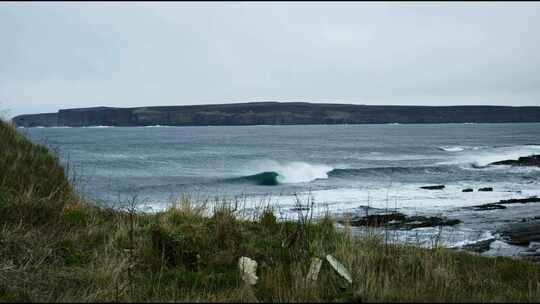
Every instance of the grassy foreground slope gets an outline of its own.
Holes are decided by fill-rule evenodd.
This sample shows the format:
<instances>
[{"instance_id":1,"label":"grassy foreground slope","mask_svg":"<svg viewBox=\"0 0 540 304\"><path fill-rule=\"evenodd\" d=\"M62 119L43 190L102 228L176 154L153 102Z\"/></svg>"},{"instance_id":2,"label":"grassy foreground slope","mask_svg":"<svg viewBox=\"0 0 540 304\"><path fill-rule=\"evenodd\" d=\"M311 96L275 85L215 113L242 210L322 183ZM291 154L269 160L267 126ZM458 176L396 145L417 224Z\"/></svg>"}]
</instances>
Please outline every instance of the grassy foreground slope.
<instances>
[{"instance_id":1,"label":"grassy foreground slope","mask_svg":"<svg viewBox=\"0 0 540 304\"><path fill-rule=\"evenodd\" d=\"M220 301L449 301L540 301L540 265L506 258L486 258L439 248L428 250L408 246L386 245L378 238L353 238L346 232L336 232L329 218L308 224L277 222L270 211L251 221L237 219L233 210L225 204L213 204L210 216L204 216L208 209L184 196L168 211L152 215L94 207L77 197L56 157L45 148L30 143L11 126L0 121L0 302L15 301ZM351 271L354 282L349 286L324 263L317 283L309 284L305 279L312 257L322 257L331 253ZM249 256L258 262L258 283L252 287L244 285L238 272L237 261L240 256Z\"/></svg>"}]
</instances>

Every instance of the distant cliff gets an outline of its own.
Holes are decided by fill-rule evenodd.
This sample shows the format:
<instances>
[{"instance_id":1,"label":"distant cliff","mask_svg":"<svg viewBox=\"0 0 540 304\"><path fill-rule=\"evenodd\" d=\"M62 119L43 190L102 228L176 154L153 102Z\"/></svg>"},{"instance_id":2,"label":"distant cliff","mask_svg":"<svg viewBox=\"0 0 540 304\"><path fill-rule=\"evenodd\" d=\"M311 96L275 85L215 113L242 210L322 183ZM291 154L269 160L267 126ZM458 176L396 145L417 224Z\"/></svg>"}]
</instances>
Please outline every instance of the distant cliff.
<instances>
[{"instance_id":1,"label":"distant cliff","mask_svg":"<svg viewBox=\"0 0 540 304\"><path fill-rule=\"evenodd\" d=\"M60 110L56 113L21 115L12 119L17 126L31 127L38 126L68 126L72 127L91 126L139 126L160 125L183 126L224 125L270 125L293 124L355 124L378 123L465 123L469 122L480 123L533 122L540 122L540 107L471 106L443 106L439 107L423 106L378 106L339 104L259 102L255 103L220 104L214 105L141 107L133 108L117 108L103 107Z\"/></svg>"},{"instance_id":2,"label":"distant cliff","mask_svg":"<svg viewBox=\"0 0 540 304\"><path fill-rule=\"evenodd\" d=\"M43 114L39 114L21 115L14 118L13 120L17 126L23 126L27 127L38 126L58 126L58 113L45 113Z\"/></svg>"}]
</instances>

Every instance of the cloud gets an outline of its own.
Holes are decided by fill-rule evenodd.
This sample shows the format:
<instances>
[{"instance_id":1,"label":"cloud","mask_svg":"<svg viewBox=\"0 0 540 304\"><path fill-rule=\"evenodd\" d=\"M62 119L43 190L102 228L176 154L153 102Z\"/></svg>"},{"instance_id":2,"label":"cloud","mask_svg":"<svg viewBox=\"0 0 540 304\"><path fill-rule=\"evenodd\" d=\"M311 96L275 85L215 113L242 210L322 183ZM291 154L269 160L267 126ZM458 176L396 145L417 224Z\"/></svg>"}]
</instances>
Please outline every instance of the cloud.
<instances>
[{"instance_id":1,"label":"cloud","mask_svg":"<svg viewBox=\"0 0 540 304\"><path fill-rule=\"evenodd\" d=\"M9 3L0 6L0 37L4 38L0 52L0 99L13 114L55 111L60 108L104 105L125 106L215 103L266 100L344 102L370 104L424 104L429 105L476 104L539 105L540 71L540 5L536 3L307 3L139 3L133 4L111 3Z\"/></svg>"}]
</instances>

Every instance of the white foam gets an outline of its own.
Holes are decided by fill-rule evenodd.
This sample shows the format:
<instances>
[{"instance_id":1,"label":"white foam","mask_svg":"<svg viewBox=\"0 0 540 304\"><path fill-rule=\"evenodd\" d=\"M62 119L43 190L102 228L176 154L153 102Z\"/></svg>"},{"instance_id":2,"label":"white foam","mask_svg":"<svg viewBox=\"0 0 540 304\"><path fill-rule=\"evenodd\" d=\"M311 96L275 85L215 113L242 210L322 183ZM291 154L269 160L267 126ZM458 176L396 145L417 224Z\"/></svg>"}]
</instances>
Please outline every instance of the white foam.
<instances>
[{"instance_id":1,"label":"white foam","mask_svg":"<svg viewBox=\"0 0 540 304\"><path fill-rule=\"evenodd\" d=\"M465 150L465 147L459 146L443 146L441 147L438 148L444 151L451 152L460 152Z\"/></svg>"},{"instance_id":2,"label":"white foam","mask_svg":"<svg viewBox=\"0 0 540 304\"><path fill-rule=\"evenodd\" d=\"M245 174L248 175L271 171L278 173L281 177L280 182L287 183L298 183L309 182L318 179L324 179L328 178L328 172L334 169L330 166L318 164L311 164L303 162L280 162L272 160L263 160L265 161L252 162L249 164L249 168Z\"/></svg>"},{"instance_id":3,"label":"white foam","mask_svg":"<svg viewBox=\"0 0 540 304\"><path fill-rule=\"evenodd\" d=\"M540 153L540 145L520 145L522 146L503 147L475 150L474 151L468 150L463 153L461 153L449 161L443 162L439 164L471 164L480 167L486 166L491 163L504 160L517 159L520 157L527 156Z\"/></svg>"},{"instance_id":4,"label":"white foam","mask_svg":"<svg viewBox=\"0 0 540 304\"><path fill-rule=\"evenodd\" d=\"M460 247L462 247L466 245L473 244L478 242L487 240L492 239L496 238L495 237L490 231L486 231L482 233L482 235L477 239L467 239L453 243L453 246Z\"/></svg>"},{"instance_id":5,"label":"white foam","mask_svg":"<svg viewBox=\"0 0 540 304\"><path fill-rule=\"evenodd\" d=\"M520 192L511 191L519 186L505 183L492 183L488 185L495 189L491 192L478 192L477 189L487 185L483 183L466 182L447 185L443 190L431 190L419 189L426 184L396 184L386 187L381 186L360 188L346 188L319 190L297 194L302 202L308 201L308 195L315 201L319 208L318 213L323 213L328 210L337 214L349 212L360 206L369 206L373 208L387 209L397 209L403 213L413 215L419 213L444 213L457 208L474 206L506 199L514 199L533 196L540 196L540 190L536 184L524 185L519 185ZM296 196L284 194L270 198L272 204L286 210L296 205ZM262 196L254 196L247 199L249 205L261 200ZM475 192L462 192L462 188L474 188Z\"/></svg>"}]
</instances>

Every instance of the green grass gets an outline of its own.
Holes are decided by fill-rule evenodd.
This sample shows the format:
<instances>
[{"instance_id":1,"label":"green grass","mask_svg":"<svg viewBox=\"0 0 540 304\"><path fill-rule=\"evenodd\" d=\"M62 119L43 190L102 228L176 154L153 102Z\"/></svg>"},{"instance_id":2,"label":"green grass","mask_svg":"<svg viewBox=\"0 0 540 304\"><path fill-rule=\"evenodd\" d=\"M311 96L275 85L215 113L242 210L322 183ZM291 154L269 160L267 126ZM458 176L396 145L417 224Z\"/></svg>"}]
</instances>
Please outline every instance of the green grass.
<instances>
[{"instance_id":1,"label":"green grass","mask_svg":"<svg viewBox=\"0 0 540 304\"><path fill-rule=\"evenodd\" d=\"M538 264L507 258L487 258L442 248L426 249L401 245L388 245L376 237L354 238L347 232L335 231L332 219L324 218L304 226L296 222L278 222L270 209L256 220L240 220L227 204L219 205L209 214L207 207L196 203L188 197L183 197L167 211L154 214L135 213L93 206L77 197L56 157L43 147L32 144L7 124L0 122L0 302L17 301L217 301L261 301L278 302L301 301L317 302L328 301L415 301L540 302L540 268ZM351 272L354 282L348 287L325 263L316 284L310 286L305 280L312 256L323 257L327 254L335 255ZM240 278L236 263L241 255L257 260L259 282L253 287L244 286Z\"/></svg>"}]
</instances>

